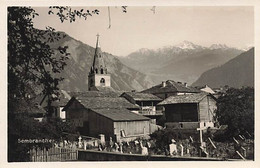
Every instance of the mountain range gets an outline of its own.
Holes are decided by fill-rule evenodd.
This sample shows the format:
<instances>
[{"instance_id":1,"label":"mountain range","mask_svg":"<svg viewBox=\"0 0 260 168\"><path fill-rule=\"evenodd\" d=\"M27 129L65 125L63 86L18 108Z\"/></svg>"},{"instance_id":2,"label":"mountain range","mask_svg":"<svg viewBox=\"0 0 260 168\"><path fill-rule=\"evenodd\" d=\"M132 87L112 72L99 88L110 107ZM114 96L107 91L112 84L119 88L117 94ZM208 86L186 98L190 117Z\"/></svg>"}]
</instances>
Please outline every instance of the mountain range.
<instances>
[{"instance_id":1,"label":"mountain range","mask_svg":"<svg viewBox=\"0 0 260 168\"><path fill-rule=\"evenodd\" d=\"M218 87L228 85L234 87L250 86L253 87L254 85L254 48L251 48L251 49L247 51L232 59L226 63L218 67L209 70L203 73L197 81L192 84L193 86L197 86L208 85L211 87Z\"/></svg>"},{"instance_id":2,"label":"mountain range","mask_svg":"<svg viewBox=\"0 0 260 168\"><path fill-rule=\"evenodd\" d=\"M139 91L146 89L159 83L166 80L170 80L185 82L194 86L207 84L213 87L217 87L228 84L229 86L253 85L252 78L253 69L246 69L242 68L252 65L252 57L250 56L246 57L241 54L244 51L235 48L229 47L223 44L214 44L209 47L205 47L186 41L182 43L174 46L163 47L156 50L146 49L144 48L130 54L126 57L118 57L103 51L103 57L109 73L111 74L111 85L115 90L124 91L136 90ZM60 88L67 91L88 91L88 74L93 61L93 59L95 48L92 47L77 40L64 33L66 37L56 42L52 47L63 46L68 46L68 51L70 55L68 60L66 60L67 65L60 75L65 79L60 84ZM228 74L226 71L235 73L239 71L237 69L242 70L239 80L234 77L232 82L228 81L228 79L222 80L227 77L220 74ZM239 61L240 68L232 64L236 58L244 61L244 65ZM215 81L210 77L215 76ZM223 82L218 83L218 80ZM241 81L247 81L250 83L244 82Z\"/></svg>"},{"instance_id":3,"label":"mountain range","mask_svg":"<svg viewBox=\"0 0 260 168\"><path fill-rule=\"evenodd\" d=\"M94 56L95 48L81 42L65 34L66 36L60 40L55 43L51 44L51 47L58 46L68 46L68 50L67 50L70 54L69 59L65 61L67 64L64 69L59 75L65 79L59 84L60 89L68 91L88 91L88 76L93 60ZM141 90L146 89L154 85L148 77L148 76L125 65L121 63L119 59L111 54L103 52L103 57L109 73L111 74L111 87L116 90L120 91ZM59 32L63 34L65 33Z\"/></svg>"},{"instance_id":4,"label":"mountain range","mask_svg":"<svg viewBox=\"0 0 260 168\"><path fill-rule=\"evenodd\" d=\"M118 57L124 64L146 74L152 79L154 83L160 83L161 81L170 79L183 82L190 84L196 81L202 73L210 69L221 65L225 63L243 52L243 51L235 48L229 47L224 44L213 44L209 47L204 47L193 43L188 41L184 41L177 45L168 46L160 48L155 50L147 49L141 49L132 53L125 57Z\"/></svg>"}]
</instances>

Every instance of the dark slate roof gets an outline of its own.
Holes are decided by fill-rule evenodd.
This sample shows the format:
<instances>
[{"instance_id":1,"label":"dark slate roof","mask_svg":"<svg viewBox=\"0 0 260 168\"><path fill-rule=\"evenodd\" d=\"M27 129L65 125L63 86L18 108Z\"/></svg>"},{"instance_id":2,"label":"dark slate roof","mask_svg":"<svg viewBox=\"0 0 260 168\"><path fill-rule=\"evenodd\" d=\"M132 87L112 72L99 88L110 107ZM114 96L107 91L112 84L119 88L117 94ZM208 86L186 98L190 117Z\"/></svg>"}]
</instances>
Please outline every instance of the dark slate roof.
<instances>
[{"instance_id":1,"label":"dark slate roof","mask_svg":"<svg viewBox=\"0 0 260 168\"><path fill-rule=\"evenodd\" d=\"M167 98L163 101L158 104L159 105L175 104L188 103L199 103L202 99L208 95L209 95L209 94L202 92L203 93L198 93L182 95L171 96Z\"/></svg>"},{"instance_id":2,"label":"dark slate roof","mask_svg":"<svg viewBox=\"0 0 260 168\"><path fill-rule=\"evenodd\" d=\"M88 91L86 92L70 92L69 94L73 97L80 97L78 98L85 97L91 97L89 98L98 97L105 97L116 98L120 96L121 94L121 92L109 91L103 91L105 92L99 91Z\"/></svg>"},{"instance_id":3,"label":"dark slate roof","mask_svg":"<svg viewBox=\"0 0 260 168\"><path fill-rule=\"evenodd\" d=\"M125 92L120 96L123 96L125 94L129 96L135 100L136 101L162 101L162 99L152 94L148 93L132 92Z\"/></svg>"},{"instance_id":4,"label":"dark slate roof","mask_svg":"<svg viewBox=\"0 0 260 168\"><path fill-rule=\"evenodd\" d=\"M144 93L149 93L153 94L160 93L166 93L177 92L194 93L198 93L201 91L197 89L190 86L185 86L184 84L176 82L171 80L168 80L166 81L166 85L167 86L163 87L162 83L158 85L152 87L146 90L142 91Z\"/></svg>"},{"instance_id":5,"label":"dark slate roof","mask_svg":"<svg viewBox=\"0 0 260 168\"><path fill-rule=\"evenodd\" d=\"M95 87L97 91L108 92L114 92L115 90L111 87L105 87L99 86L95 86Z\"/></svg>"},{"instance_id":6,"label":"dark slate roof","mask_svg":"<svg viewBox=\"0 0 260 168\"><path fill-rule=\"evenodd\" d=\"M90 91L88 92L84 92L80 93L80 92L75 93L71 93L71 95L77 99L85 108L94 109L118 109L126 108L129 109L139 109L139 107L127 101L125 98L119 97L120 93L118 92L104 92L94 91Z\"/></svg>"},{"instance_id":7,"label":"dark slate roof","mask_svg":"<svg viewBox=\"0 0 260 168\"><path fill-rule=\"evenodd\" d=\"M114 121L141 121L150 120L150 119L146 117L132 112L126 109L91 109L95 112L110 119Z\"/></svg>"}]
</instances>

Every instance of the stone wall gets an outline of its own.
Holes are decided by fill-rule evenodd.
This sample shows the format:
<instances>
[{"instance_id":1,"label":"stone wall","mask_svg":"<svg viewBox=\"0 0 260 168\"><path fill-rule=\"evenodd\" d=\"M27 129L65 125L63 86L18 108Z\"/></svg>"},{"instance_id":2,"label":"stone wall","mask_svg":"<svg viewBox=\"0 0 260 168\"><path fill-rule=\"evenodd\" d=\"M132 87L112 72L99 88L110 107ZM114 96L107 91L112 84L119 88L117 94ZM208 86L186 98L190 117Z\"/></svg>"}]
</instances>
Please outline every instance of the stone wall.
<instances>
[{"instance_id":1,"label":"stone wall","mask_svg":"<svg viewBox=\"0 0 260 168\"><path fill-rule=\"evenodd\" d=\"M213 158L193 157L174 157L159 155L153 155L153 156L137 154L131 154L117 153L109 152L97 151L83 150L79 150L78 153L78 161L220 161L223 159L219 158Z\"/></svg>"}]
</instances>

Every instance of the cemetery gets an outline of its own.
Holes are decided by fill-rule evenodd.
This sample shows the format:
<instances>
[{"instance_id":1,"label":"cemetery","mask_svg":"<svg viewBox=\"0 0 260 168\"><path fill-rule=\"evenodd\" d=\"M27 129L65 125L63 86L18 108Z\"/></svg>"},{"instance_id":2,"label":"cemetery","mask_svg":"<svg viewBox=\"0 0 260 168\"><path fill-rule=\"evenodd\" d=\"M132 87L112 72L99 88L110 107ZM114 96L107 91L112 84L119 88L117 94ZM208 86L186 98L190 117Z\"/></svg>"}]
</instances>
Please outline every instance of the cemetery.
<instances>
[{"instance_id":1,"label":"cemetery","mask_svg":"<svg viewBox=\"0 0 260 168\"><path fill-rule=\"evenodd\" d=\"M213 135L206 132L202 135L202 131L187 134L187 133L174 132L171 130L160 130L151 135L149 139L143 138L139 138L128 142L114 141L111 136L109 141L105 141L104 135L100 135L100 139L83 136L75 137L75 141L64 140L54 144L54 147L48 149L44 149L39 152L38 150L38 159L35 155L36 151L32 151L31 161L67 161L71 160L92 161L107 161L148 160L222 160L254 160L254 140L248 135L240 135L237 137L233 137L233 141L219 142L215 141ZM49 151L49 155L45 155L47 151ZM40 158L46 158L46 160L39 159ZM57 153L52 152L56 150Z\"/></svg>"}]
</instances>

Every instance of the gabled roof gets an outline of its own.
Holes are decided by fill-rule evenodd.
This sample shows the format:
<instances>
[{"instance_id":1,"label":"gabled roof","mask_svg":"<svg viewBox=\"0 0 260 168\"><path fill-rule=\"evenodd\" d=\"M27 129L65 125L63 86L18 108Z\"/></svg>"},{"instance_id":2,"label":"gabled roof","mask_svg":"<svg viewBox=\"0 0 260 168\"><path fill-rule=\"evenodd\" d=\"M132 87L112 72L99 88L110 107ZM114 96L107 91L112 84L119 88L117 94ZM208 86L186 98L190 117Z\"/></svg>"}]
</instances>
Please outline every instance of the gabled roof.
<instances>
[{"instance_id":1,"label":"gabled roof","mask_svg":"<svg viewBox=\"0 0 260 168\"><path fill-rule=\"evenodd\" d=\"M132 112L126 109L93 109L95 110L91 109L95 112L110 119L114 121L140 121L151 120L148 118L143 116Z\"/></svg>"},{"instance_id":2,"label":"gabled roof","mask_svg":"<svg viewBox=\"0 0 260 168\"><path fill-rule=\"evenodd\" d=\"M90 91L86 92L77 92L71 93L72 97L81 103L85 108L92 109L139 109L139 106L137 106L127 101L125 98L119 97L120 94L117 92L105 92L93 91ZM66 106L65 111L67 107L71 105L70 104L69 102Z\"/></svg>"},{"instance_id":3,"label":"gabled roof","mask_svg":"<svg viewBox=\"0 0 260 168\"><path fill-rule=\"evenodd\" d=\"M97 97L105 97L116 98L120 96L121 94L121 92L109 91L103 91L105 92L99 91L88 91L86 92L70 92L69 94L73 97L83 98L90 97L90 98Z\"/></svg>"},{"instance_id":4,"label":"gabled roof","mask_svg":"<svg viewBox=\"0 0 260 168\"><path fill-rule=\"evenodd\" d=\"M95 86L95 88L97 91L106 92L114 92L115 90L111 87Z\"/></svg>"},{"instance_id":5,"label":"gabled roof","mask_svg":"<svg viewBox=\"0 0 260 168\"><path fill-rule=\"evenodd\" d=\"M158 104L159 105L175 104L190 103L198 103L205 97L209 95L211 95L203 92L201 93L196 93L192 94L180 95L172 96L167 98L163 101Z\"/></svg>"},{"instance_id":6,"label":"gabled roof","mask_svg":"<svg viewBox=\"0 0 260 168\"><path fill-rule=\"evenodd\" d=\"M148 93L132 92L125 92L120 96L124 97L124 94L127 95L136 101L162 101L162 99L152 94Z\"/></svg>"},{"instance_id":7,"label":"gabled roof","mask_svg":"<svg viewBox=\"0 0 260 168\"><path fill-rule=\"evenodd\" d=\"M201 91L197 89L189 86L185 86L184 84L177 82L176 82L172 80L168 80L165 82L165 86L164 87L162 83L158 85L152 87L146 90L142 91L144 93L150 93L154 94L159 93L170 93L174 92L178 93L176 92L193 93L198 93Z\"/></svg>"}]
</instances>

